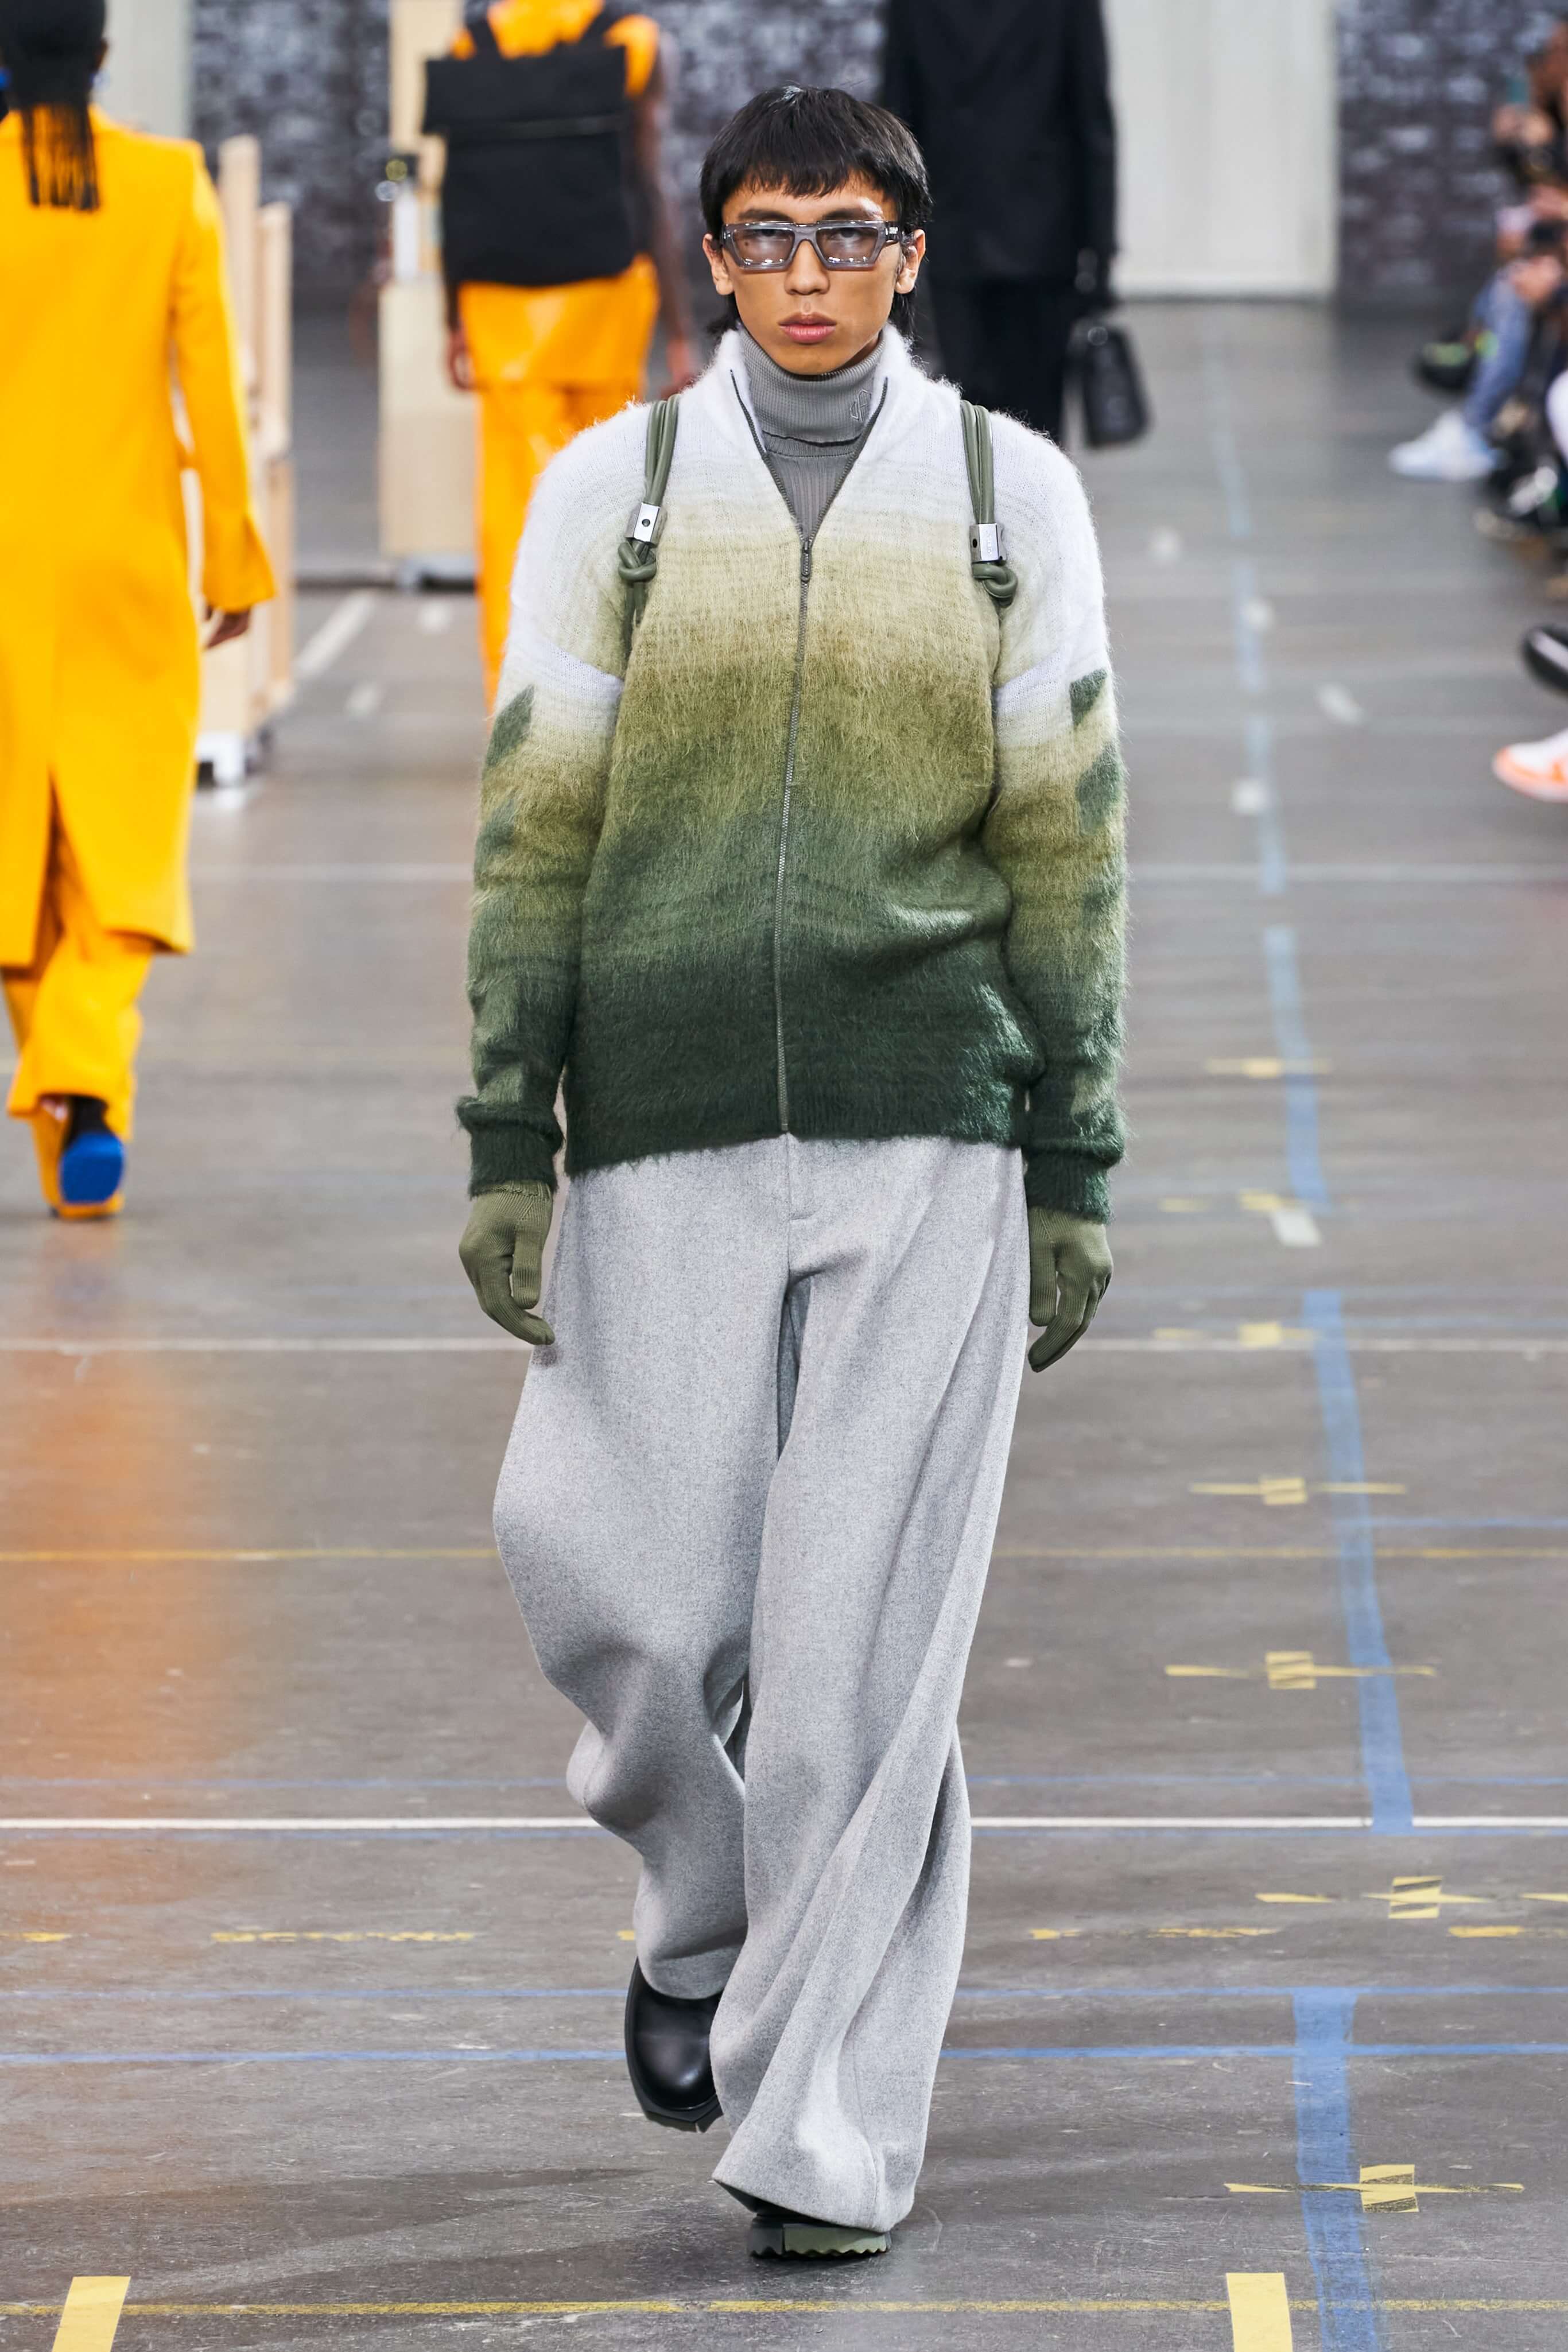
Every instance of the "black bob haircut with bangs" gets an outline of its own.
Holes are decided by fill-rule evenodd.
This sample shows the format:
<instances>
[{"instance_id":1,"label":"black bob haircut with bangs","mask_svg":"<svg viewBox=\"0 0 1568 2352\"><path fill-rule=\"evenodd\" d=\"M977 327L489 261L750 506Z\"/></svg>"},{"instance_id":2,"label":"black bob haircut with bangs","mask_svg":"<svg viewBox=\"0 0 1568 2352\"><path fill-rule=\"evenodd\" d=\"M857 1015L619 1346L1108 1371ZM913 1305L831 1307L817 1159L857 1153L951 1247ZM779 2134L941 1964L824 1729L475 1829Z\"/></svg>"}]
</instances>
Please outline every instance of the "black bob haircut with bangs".
<instances>
[{"instance_id":1,"label":"black bob haircut with bangs","mask_svg":"<svg viewBox=\"0 0 1568 2352\"><path fill-rule=\"evenodd\" d=\"M862 179L893 205L897 226L911 234L927 226L931 199L924 159L911 131L893 113L840 89L780 85L758 93L726 122L707 152L700 173L700 199L706 230L716 240L724 226L724 207L738 190L747 185L782 189L796 196L825 194L854 179ZM896 297L892 321L906 332L913 321L910 298ZM726 306L731 324L737 316L732 297Z\"/></svg>"}]
</instances>

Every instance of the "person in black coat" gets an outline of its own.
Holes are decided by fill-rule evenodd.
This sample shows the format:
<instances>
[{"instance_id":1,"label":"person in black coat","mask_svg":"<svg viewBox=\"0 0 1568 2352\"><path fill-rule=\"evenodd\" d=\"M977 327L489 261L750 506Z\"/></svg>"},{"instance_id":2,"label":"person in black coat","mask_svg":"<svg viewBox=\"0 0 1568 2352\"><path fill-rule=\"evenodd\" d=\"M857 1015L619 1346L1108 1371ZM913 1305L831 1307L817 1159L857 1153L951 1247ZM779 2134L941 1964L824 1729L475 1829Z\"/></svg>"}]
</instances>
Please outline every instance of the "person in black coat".
<instances>
[{"instance_id":1,"label":"person in black coat","mask_svg":"<svg viewBox=\"0 0 1568 2352\"><path fill-rule=\"evenodd\" d=\"M975 402L1003 410L1060 439L1070 335L1080 316L1109 305L1116 245L1117 142L1101 0L889 0L882 102L908 123L926 152L934 202L930 257L926 267L944 371Z\"/></svg>"}]
</instances>

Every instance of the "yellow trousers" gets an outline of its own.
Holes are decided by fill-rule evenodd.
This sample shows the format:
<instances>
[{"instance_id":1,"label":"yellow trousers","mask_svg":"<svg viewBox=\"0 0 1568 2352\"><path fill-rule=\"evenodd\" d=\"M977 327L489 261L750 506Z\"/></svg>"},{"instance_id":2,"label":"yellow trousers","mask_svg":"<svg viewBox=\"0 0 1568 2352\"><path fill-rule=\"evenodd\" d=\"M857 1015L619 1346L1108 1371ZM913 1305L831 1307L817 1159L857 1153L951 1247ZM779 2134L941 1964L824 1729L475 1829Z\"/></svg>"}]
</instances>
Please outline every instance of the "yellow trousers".
<instances>
[{"instance_id":1,"label":"yellow trousers","mask_svg":"<svg viewBox=\"0 0 1568 2352\"><path fill-rule=\"evenodd\" d=\"M26 967L5 967L0 976L19 1056L7 1107L11 1117L32 1120L47 1194L59 1148L60 1120L43 1106L47 1097L79 1093L104 1100L109 1126L123 1139L131 1135L134 1087L133 1063L142 1024L136 1005L155 949L150 939L105 929L96 917L57 811L33 961Z\"/></svg>"},{"instance_id":2,"label":"yellow trousers","mask_svg":"<svg viewBox=\"0 0 1568 2352\"><path fill-rule=\"evenodd\" d=\"M493 705L508 634L511 577L531 489L543 467L580 432L637 400L659 300L657 276L647 257L640 257L621 277L561 288L531 289L475 285L460 289L461 316L473 362L479 413L479 561L481 643L489 698Z\"/></svg>"}]
</instances>

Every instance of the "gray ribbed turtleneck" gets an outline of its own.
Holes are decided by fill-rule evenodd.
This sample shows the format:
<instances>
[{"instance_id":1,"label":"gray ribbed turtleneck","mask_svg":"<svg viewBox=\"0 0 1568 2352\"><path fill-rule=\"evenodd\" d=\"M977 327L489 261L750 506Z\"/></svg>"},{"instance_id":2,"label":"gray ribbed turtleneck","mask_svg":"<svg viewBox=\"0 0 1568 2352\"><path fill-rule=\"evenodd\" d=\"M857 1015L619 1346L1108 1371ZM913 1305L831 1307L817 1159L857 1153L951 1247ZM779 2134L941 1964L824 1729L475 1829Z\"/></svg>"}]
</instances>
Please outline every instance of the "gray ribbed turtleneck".
<instances>
[{"instance_id":1,"label":"gray ribbed turtleneck","mask_svg":"<svg viewBox=\"0 0 1568 2352\"><path fill-rule=\"evenodd\" d=\"M875 415L881 359L880 340L862 359L823 377L798 375L784 370L747 336L743 358L752 409L770 465L805 541L812 541L826 510L850 470Z\"/></svg>"}]
</instances>

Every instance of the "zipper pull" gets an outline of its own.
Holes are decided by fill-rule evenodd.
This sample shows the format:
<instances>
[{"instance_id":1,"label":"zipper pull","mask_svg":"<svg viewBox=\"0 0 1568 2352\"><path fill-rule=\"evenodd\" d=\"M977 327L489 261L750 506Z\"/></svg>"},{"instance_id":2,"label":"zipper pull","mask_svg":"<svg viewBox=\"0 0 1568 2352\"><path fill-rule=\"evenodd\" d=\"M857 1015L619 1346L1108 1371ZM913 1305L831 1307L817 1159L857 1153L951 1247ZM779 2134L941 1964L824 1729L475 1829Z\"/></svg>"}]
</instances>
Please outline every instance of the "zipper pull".
<instances>
[{"instance_id":1,"label":"zipper pull","mask_svg":"<svg viewBox=\"0 0 1568 2352\"><path fill-rule=\"evenodd\" d=\"M801 549L800 577L803 587L808 584L812 579L813 551L812 541L804 541Z\"/></svg>"}]
</instances>

